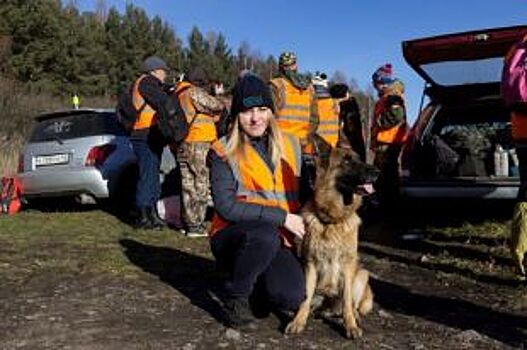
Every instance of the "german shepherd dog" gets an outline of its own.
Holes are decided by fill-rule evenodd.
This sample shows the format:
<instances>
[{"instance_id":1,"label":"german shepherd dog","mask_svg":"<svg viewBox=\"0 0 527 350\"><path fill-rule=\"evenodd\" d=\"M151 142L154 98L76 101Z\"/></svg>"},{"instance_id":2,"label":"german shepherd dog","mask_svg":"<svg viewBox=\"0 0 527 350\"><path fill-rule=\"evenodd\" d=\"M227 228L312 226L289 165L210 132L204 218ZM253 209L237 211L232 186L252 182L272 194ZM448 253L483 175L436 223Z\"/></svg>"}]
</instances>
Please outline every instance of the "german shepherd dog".
<instances>
[{"instance_id":1,"label":"german shepherd dog","mask_svg":"<svg viewBox=\"0 0 527 350\"><path fill-rule=\"evenodd\" d=\"M377 168L361 162L353 151L335 148L324 161L317 159L317 171L314 192L314 199L303 206L302 213L306 226L306 233L301 245L301 254L304 265L306 284L306 298L301 305L294 318L285 329L285 334L294 334L302 332L305 327L315 291L325 297L323 305L329 303L343 317L345 333L348 338L356 338L362 336L362 331L357 322L358 316L367 314L373 308L373 294L368 282L370 273L359 266L358 245L358 237L361 220L356 211L361 205L364 185L373 183L379 175Z\"/></svg>"}]
</instances>

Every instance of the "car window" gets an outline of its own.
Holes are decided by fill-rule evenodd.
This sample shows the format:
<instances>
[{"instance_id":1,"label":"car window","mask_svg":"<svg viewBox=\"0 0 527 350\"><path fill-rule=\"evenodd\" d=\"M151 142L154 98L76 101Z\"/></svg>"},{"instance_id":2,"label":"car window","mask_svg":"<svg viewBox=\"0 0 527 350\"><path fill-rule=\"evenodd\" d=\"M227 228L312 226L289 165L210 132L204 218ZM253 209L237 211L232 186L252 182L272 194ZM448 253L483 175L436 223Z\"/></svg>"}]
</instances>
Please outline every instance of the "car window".
<instances>
[{"instance_id":1,"label":"car window","mask_svg":"<svg viewBox=\"0 0 527 350\"><path fill-rule=\"evenodd\" d=\"M36 142L50 141L59 139L62 140L99 135L112 135L123 136L127 134L117 119L114 113L86 113L70 115L66 115L55 118L42 120L36 123L29 141Z\"/></svg>"},{"instance_id":2,"label":"car window","mask_svg":"<svg viewBox=\"0 0 527 350\"><path fill-rule=\"evenodd\" d=\"M503 65L503 57L497 57L478 60L466 61L447 61L425 64L421 67L432 79L436 83L443 86L454 86L470 84L486 83L499 82L501 78L501 74Z\"/></svg>"}]
</instances>

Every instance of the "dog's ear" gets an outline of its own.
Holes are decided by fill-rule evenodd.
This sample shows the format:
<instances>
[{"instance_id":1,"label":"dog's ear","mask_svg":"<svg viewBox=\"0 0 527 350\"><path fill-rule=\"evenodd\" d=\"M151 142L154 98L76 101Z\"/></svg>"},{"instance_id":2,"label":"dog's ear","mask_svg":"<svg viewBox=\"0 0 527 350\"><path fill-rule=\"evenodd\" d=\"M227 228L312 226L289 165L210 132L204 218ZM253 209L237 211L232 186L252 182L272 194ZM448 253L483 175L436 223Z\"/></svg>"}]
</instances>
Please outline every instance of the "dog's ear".
<instances>
[{"instance_id":1,"label":"dog's ear","mask_svg":"<svg viewBox=\"0 0 527 350\"><path fill-rule=\"evenodd\" d=\"M313 138L313 142L316 154L316 163L317 169L327 169L329 166L329 162L332 149L331 145L327 142L321 137L319 135L315 134Z\"/></svg>"}]
</instances>

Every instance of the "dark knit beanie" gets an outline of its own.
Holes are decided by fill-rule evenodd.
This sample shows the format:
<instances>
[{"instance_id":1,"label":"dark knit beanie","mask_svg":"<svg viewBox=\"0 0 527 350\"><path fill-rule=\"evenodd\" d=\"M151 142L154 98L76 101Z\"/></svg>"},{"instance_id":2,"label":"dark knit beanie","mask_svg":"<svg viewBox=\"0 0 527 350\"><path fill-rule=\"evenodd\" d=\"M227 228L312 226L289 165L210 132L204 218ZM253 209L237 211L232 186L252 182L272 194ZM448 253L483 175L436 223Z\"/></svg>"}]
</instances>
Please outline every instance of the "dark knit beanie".
<instances>
[{"instance_id":1,"label":"dark knit beanie","mask_svg":"<svg viewBox=\"0 0 527 350\"><path fill-rule=\"evenodd\" d=\"M269 108L274 112L274 106L269 86L257 76L251 73L246 73L238 79L233 89L233 94L231 110L231 117L235 117L240 113L254 107L264 106Z\"/></svg>"}]
</instances>

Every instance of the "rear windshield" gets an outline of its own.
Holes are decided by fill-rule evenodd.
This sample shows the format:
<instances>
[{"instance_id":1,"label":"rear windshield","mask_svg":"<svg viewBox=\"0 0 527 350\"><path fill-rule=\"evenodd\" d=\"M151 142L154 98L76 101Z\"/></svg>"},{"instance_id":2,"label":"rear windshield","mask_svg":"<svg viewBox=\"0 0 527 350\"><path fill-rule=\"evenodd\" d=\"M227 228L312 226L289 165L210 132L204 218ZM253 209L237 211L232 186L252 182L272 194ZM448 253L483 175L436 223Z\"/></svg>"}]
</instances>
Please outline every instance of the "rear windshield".
<instances>
[{"instance_id":1,"label":"rear windshield","mask_svg":"<svg viewBox=\"0 0 527 350\"><path fill-rule=\"evenodd\" d=\"M422 68L436 84L444 86L453 86L470 84L491 83L500 81L503 64L503 57L497 57L478 60L466 61L446 61L434 63L423 64Z\"/></svg>"},{"instance_id":2,"label":"rear windshield","mask_svg":"<svg viewBox=\"0 0 527 350\"><path fill-rule=\"evenodd\" d=\"M102 112L92 113L88 112L83 114L65 115L60 117L38 121L31 136L30 141L35 142L51 141L59 139L64 140L99 135L110 135L125 136L126 132L118 121L114 113L106 112Z\"/></svg>"}]
</instances>

